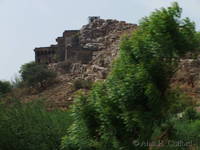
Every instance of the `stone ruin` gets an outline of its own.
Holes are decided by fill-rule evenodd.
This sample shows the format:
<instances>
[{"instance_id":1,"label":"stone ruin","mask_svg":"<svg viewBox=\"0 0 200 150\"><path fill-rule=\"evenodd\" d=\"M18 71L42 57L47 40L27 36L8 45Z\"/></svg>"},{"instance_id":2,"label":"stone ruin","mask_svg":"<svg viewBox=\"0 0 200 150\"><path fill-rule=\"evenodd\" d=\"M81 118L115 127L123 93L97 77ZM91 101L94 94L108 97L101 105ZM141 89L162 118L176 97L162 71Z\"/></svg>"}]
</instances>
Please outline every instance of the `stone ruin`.
<instances>
[{"instance_id":1,"label":"stone ruin","mask_svg":"<svg viewBox=\"0 0 200 150\"><path fill-rule=\"evenodd\" d=\"M57 43L56 45L52 45L48 47L35 48L35 62L43 64L48 64L49 68L55 71L61 75L58 77L62 84L58 91L49 93L53 93L51 98L48 98L53 101L57 100L57 103L59 103L59 107L62 107L66 100L68 102L73 99L72 93L69 88L74 80L78 79L82 79L96 81L105 79L111 67L112 62L117 56L119 51L120 39L124 34L129 34L138 27L137 25L115 20L108 20L100 19L100 17L89 17L89 23L85 25L79 30L68 30L63 33L63 36L56 39ZM192 59L189 57L181 60L180 65L176 74L172 79L172 84L171 86L176 88L178 86L182 90L188 95L198 100L200 99L200 67L199 69L200 61L200 55L197 60ZM66 96L66 91L68 92ZM200 107L198 109L200 112ZM68 63L69 60L70 66Z\"/></svg>"},{"instance_id":2,"label":"stone ruin","mask_svg":"<svg viewBox=\"0 0 200 150\"><path fill-rule=\"evenodd\" d=\"M56 45L52 45L49 47L45 47L35 48L35 61L38 63L46 64L59 62L62 61L68 60L79 61L83 63L87 63L91 58L90 59L92 50L88 49L86 49L81 47L79 41L79 36L80 30L68 30L64 32L62 37L58 37L56 40L57 44Z\"/></svg>"},{"instance_id":3,"label":"stone ruin","mask_svg":"<svg viewBox=\"0 0 200 150\"><path fill-rule=\"evenodd\" d=\"M58 84L46 90L41 94L29 96L25 98L25 101L41 98L48 99L47 104L49 108L60 108L64 109L68 107L72 103L74 96L75 92L73 88L74 81L82 79L88 81L94 82L105 79L110 71L112 64L113 60L117 57L121 41L121 37L124 35L129 35L137 28L136 24L127 23L123 21L113 20L109 19L105 20L95 16L96 17L89 17L89 22L85 25L79 30L68 30L64 32L62 36L56 39L57 44L46 47L35 48L35 61L40 64L47 64L48 68L56 72L58 76L57 77Z\"/></svg>"},{"instance_id":4,"label":"stone ruin","mask_svg":"<svg viewBox=\"0 0 200 150\"><path fill-rule=\"evenodd\" d=\"M120 39L117 35L124 31L128 31L128 30L136 28L138 26L135 24L130 24L123 21L111 20L106 20L99 18L101 17L94 16L93 17L89 17L89 23L81 28L80 30L66 30L60 38L59 36L56 40L57 44L56 45L52 45L49 47L44 47L36 48L34 49L35 53L35 61L40 64L49 64L66 61L70 61L74 63L88 64L95 56L99 51L106 50L107 47L114 41Z\"/></svg>"}]
</instances>

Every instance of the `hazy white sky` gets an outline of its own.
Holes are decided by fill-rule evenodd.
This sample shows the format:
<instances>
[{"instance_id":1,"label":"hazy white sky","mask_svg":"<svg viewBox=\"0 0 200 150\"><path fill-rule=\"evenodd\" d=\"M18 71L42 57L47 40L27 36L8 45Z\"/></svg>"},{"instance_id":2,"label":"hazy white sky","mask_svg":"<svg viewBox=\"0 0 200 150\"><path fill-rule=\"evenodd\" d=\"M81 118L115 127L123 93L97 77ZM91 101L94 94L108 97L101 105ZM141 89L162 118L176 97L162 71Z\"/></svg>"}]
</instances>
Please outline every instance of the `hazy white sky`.
<instances>
[{"instance_id":1,"label":"hazy white sky","mask_svg":"<svg viewBox=\"0 0 200 150\"><path fill-rule=\"evenodd\" d=\"M83 25L87 23L87 16L100 16L103 18L117 19L133 23L138 23L139 18L149 15L149 13L155 9L164 6L168 6L174 0L0 0L0 63L0 79L5 79L10 80L19 69L21 65L30 61L34 60L34 55L33 50L35 47L48 46L55 43L55 38L61 35L64 30L71 29L79 29ZM184 11L183 15L189 17L196 22L198 30L200 28L199 18L200 0L177 0Z\"/></svg>"}]
</instances>

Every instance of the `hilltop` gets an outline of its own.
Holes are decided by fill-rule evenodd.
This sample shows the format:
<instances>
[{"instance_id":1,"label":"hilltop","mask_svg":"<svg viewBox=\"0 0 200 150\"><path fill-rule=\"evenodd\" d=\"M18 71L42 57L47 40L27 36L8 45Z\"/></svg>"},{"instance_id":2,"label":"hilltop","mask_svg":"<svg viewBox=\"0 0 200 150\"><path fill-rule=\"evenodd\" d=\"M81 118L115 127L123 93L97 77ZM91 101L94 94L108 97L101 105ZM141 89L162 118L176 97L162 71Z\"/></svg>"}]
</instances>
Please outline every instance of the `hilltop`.
<instances>
[{"instance_id":1,"label":"hilltop","mask_svg":"<svg viewBox=\"0 0 200 150\"><path fill-rule=\"evenodd\" d=\"M117 56L119 51L120 43L122 37L129 35L137 28L137 24L126 23L125 21L111 20L112 19L105 20L98 17L91 17L88 24L83 26L80 30L70 30L64 31L63 36L56 39L58 45L52 45L49 47L42 47L34 49L35 53L36 62L40 64L47 64L49 69L54 70L58 74L56 83L42 92L38 93L37 92L32 94L29 92L15 92L17 96L25 101L29 101L40 98L41 99L46 99L49 107L53 107L66 108L72 102L74 93L77 91L73 87L74 82L81 79L85 80L89 82L95 82L99 80L104 80L109 72L111 65L113 61Z\"/></svg>"},{"instance_id":2,"label":"hilltop","mask_svg":"<svg viewBox=\"0 0 200 150\"><path fill-rule=\"evenodd\" d=\"M86 82L91 82L93 83L99 80L105 80L109 72L113 62L117 56L119 51L121 39L125 36L128 36L139 27L135 24L127 23L123 21L113 20L105 20L98 17L90 17L88 24L83 26L80 30L68 30L64 31L63 36L56 39L57 43L56 45L52 45L49 47L42 47L34 49L35 53L36 62L40 64L47 64L49 69L53 70L58 74L56 83L41 92L22 92L14 92L14 95L24 101L31 101L35 99L43 99L47 100L47 104L49 108L67 108L73 101L74 96L78 89L74 88L75 81L83 80ZM181 89L185 93L196 100L198 102L200 97L199 86L200 77L199 79L199 60L197 56L194 60L193 55L190 54L183 58L180 63L179 68L177 72L172 80L172 87ZM87 92L89 89L82 87Z\"/></svg>"}]
</instances>

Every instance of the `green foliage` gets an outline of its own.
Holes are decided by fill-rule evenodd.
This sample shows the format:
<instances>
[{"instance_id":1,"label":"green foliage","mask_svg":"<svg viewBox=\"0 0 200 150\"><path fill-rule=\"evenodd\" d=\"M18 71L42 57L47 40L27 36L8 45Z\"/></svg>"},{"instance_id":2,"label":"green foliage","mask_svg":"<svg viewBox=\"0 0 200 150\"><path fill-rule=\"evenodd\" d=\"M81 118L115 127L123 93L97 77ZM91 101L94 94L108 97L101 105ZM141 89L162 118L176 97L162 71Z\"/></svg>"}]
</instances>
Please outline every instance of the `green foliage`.
<instances>
[{"instance_id":1,"label":"green foliage","mask_svg":"<svg viewBox=\"0 0 200 150\"><path fill-rule=\"evenodd\" d=\"M169 108L167 113L172 115L176 114L181 113L187 109L189 107L193 107L195 105L192 98L183 93L184 92L179 89L173 89L172 91L171 89L169 96L168 94L168 99L170 100L169 102L170 108Z\"/></svg>"},{"instance_id":2,"label":"green foliage","mask_svg":"<svg viewBox=\"0 0 200 150\"><path fill-rule=\"evenodd\" d=\"M196 109L192 107L188 107L185 112L184 114L184 118L187 120L195 120L199 119L200 121L200 114L198 114L196 110L194 110Z\"/></svg>"},{"instance_id":3,"label":"green foliage","mask_svg":"<svg viewBox=\"0 0 200 150\"><path fill-rule=\"evenodd\" d=\"M200 41L200 36L200 32L197 32L196 35L196 39L199 41ZM199 43L198 41L197 50L198 52L200 49L200 42Z\"/></svg>"},{"instance_id":4,"label":"green foliage","mask_svg":"<svg viewBox=\"0 0 200 150\"><path fill-rule=\"evenodd\" d=\"M0 97L7 93L11 91L12 87L11 83L8 81L0 81Z\"/></svg>"},{"instance_id":5,"label":"green foliage","mask_svg":"<svg viewBox=\"0 0 200 150\"><path fill-rule=\"evenodd\" d=\"M192 117L195 113L195 119L193 118L188 118L188 116L186 115L182 118L173 117L168 120L167 122L163 123L161 127L158 127L152 137L152 141L157 142L159 141L163 143L162 147L154 147L155 150L187 150L193 147L193 149L199 149L200 133L200 122L199 118L200 114L194 111L195 110L190 108L185 112L186 114L188 110L191 111L192 109ZM159 136L160 138L160 139L158 138Z\"/></svg>"},{"instance_id":6,"label":"green foliage","mask_svg":"<svg viewBox=\"0 0 200 150\"><path fill-rule=\"evenodd\" d=\"M195 50L197 44L196 33L194 25L188 18L184 19L180 19L182 10L176 2L170 7L154 11L149 17L144 18L140 23L139 28L135 31L131 37L125 37L121 45L120 56L113 66L112 72L105 82L99 83L94 87L88 96L81 95L75 102L73 109L73 115L74 121L73 125L69 128L68 133L63 139L62 143L63 149L70 150L137 150L143 150L148 149L148 146L138 146L133 144L133 141L143 142L151 139L154 127L159 126L168 116L170 111L171 103L175 97L172 90L170 90L170 80L176 69L179 58L189 51Z\"/></svg>"},{"instance_id":7,"label":"green foliage","mask_svg":"<svg viewBox=\"0 0 200 150\"><path fill-rule=\"evenodd\" d=\"M69 125L71 124L71 119L68 112L56 110L50 112L46 110L41 102L38 101L30 103L24 104L17 102L11 105L0 104L0 150L60 150L60 144L61 138Z\"/></svg>"},{"instance_id":8,"label":"green foliage","mask_svg":"<svg viewBox=\"0 0 200 150\"><path fill-rule=\"evenodd\" d=\"M43 89L52 84L54 79L55 79L56 75L56 73L48 69L46 65L41 65L34 62L30 62L30 63L25 64L21 66L20 73L23 81L29 86L38 87Z\"/></svg>"},{"instance_id":9,"label":"green foliage","mask_svg":"<svg viewBox=\"0 0 200 150\"><path fill-rule=\"evenodd\" d=\"M71 135L69 136L65 136L62 141L63 141L63 149L69 150L75 150L79 149L80 146L81 148L81 150L91 150L96 147L95 143L95 139L91 138L91 134L95 135L94 134L96 133L92 133L92 131L97 123L96 122L96 118L92 118L96 115L90 115L92 114L96 113L95 112L90 104L87 99L87 96L84 96L84 93L81 92L78 94L83 95L76 99L76 101L74 105L73 104L72 110L71 117L74 118L74 122L73 123L68 131L67 135ZM90 145L91 147L91 148L87 146ZM87 128L89 127L90 129Z\"/></svg>"},{"instance_id":10,"label":"green foliage","mask_svg":"<svg viewBox=\"0 0 200 150\"><path fill-rule=\"evenodd\" d=\"M171 138L172 139L177 140L175 141L182 140L186 142L191 141L193 141L193 144L199 144L200 138L200 120L195 120L191 122L192 121L184 120L176 120L178 121L174 122L174 128L176 132L175 131Z\"/></svg>"},{"instance_id":11,"label":"green foliage","mask_svg":"<svg viewBox=\"0 0 200 150\"><path fill-rule=\"evenodd\" d=\"M80 79L78 79L73 82L73 87L75 90L84 89L90 89L92 86L92 81L88 80Z\"/></svg>"},{"instance_id":12,"label":"green foliage","mask_svg":"<svg viewBox=\"0 0 200 150\"><path fill-rule=\"evenodd\" d=\"M191 22L189 18L181 19L181 16L182 10L178 5L177 3L173 3L171 7L165 8L160 9L162 10L157 10L151 14L151 16L147 18L147 17L142 20L140 24L142 31L143 32L147 32L144 34L149 36L145 38L151 42L153 48L152 52L157 52L154 54L160 57L179 57L180 55L184 55L189 49L193 50L197 45L196 33L195 28L194 22Z\"/></svg>"}]
</instances>

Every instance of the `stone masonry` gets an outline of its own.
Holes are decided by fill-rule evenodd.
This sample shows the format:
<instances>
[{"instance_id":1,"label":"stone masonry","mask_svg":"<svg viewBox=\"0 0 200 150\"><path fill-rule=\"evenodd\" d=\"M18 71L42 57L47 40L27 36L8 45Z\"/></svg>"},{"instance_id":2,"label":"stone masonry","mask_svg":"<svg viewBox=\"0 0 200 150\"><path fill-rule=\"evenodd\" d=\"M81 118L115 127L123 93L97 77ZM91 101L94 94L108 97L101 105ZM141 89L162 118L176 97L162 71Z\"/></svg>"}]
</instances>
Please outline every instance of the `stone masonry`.
<instances>
[{"instance_id":1,"label":"stone masonry","mask_svg":"<svg viewBox=\"0 0 200 150\"><path fill-rule=\"evenodd\" d=\"M36 48L34 49L35 53L35 60L37 63L44 64L50 64L65 61L69 61L75 63L87 64L93 60L98 53L98 52L106 49L109 45L111 43L120 38L112 35L117 35L117 33L121 33L121 32L136 28L138 26L134 24L130 24L123 21L112 20L108 20L100 19L100 17L93 16L95 17L89 17L89 23L81 28L80 30L66 30L60 38L59 36L56 40L57 44L56 45L52 45L49 47L44 47Z\"/></svg>"}]
</instances>

